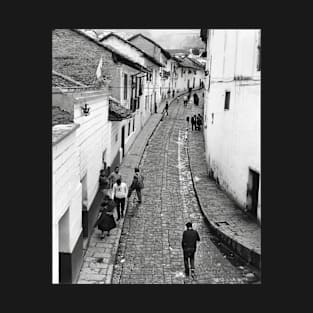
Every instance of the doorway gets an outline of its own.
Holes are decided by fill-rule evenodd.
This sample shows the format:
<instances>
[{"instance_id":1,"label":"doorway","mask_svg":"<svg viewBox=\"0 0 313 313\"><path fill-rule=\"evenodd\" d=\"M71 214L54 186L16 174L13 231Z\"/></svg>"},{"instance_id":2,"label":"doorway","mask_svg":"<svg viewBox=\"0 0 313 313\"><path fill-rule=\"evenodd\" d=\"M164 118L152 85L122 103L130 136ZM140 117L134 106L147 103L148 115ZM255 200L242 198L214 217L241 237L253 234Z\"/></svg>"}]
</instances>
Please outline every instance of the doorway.
<instances>
[{"instance_id":1,"label":"doorway","mask_svg":"<svg viewBox=\"0 0 313 313\"><path fill-rule=\"evenodd\" d=\"M82 179L81 181L82 189L82 220L83 236L84 238L88 237L88 203L87 184L87 172Z\"/></svg>"},{"instance_id":2,"label":"doorway","mask_svg":"<svg viewBox=\"0 0 313 313\"><path fill-rule=\"evenodd\" d=\"M125 126L123 126L121 130L121 145L122 153L122 157L124 157L125 141Z\"/></svg>"},{"instance_id":3,"label":"doorway","mask_svg":"<svg viewBox=\"0 0 313 313\"><path fill-rule=\"evenodd\" d=\"M249 168L249 173L247 189L247 208L248 212L252 214L253 216L257 217L258 200L259 188L259 182L260 174L256 171Z\"/></svg>"},{"instance_id":4,"label":"doorway","mask_svg":"<svg viewBox=\"0 0 313 313\"><path fill-rule=\"evenodd\" d=\"M69 229L70 231L69 222L69 207L60 219L58 225L59 231L58 229L59 237L59 283L71 283L71 271L68 262L67 254L69 253Z\"/></svg>"}]
</instances>

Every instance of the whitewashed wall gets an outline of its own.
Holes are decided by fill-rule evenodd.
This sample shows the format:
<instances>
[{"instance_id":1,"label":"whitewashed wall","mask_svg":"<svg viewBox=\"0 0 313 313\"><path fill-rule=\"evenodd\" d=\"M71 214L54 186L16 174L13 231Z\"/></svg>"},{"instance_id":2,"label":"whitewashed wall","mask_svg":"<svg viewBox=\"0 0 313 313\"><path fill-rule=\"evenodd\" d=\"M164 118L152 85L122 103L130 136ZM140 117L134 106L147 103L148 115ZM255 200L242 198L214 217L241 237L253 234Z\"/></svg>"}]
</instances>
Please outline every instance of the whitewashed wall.
<instances>
[{"instance_id":1,"label":"whitewashed wall","mask_svg":"<svg viewBox=\"0 0 313 313\"><path fill-rule=\"evenodd\" d=\"M209 166L214 172L223 188L228 191L242 207L246 206L246 195L249 170L249 166L260 173L260 74L257 70L257 56L258 30L214 30L208 44L208 57L207 68L211 70L211 84L209 92L205 96L205 104L204 111L206 128L204 130L206 149L206 156ZM226 90L231 92L229 110L224 110L225 96ZM250 77L243 81L234 80L234 76L240 75ZM258 215L259 221L261 214L260 189L259 190ZM212 113L214 118L212 123Z\"/></svg>"},{"instance_id":2,"label":"whitewashed wall","mask_svg":"<svg viewBox=\"0 0 313 313\"><path fill-rule=\"evenodd\" d=\"M103 92L98 93L96 92L91 92L89 97L86 98L84 93L81 98L76 97L80 103L75 104L74 113L74 122L80 124L80 126L77 131L77 142L80 154L80 176L81 180L87 173L87 209L89 209L98 189L98 185L99 173L103 164L102 159L103 151L107 148L107 156L109 159L110 151L110 134L108 118L108 94ZM91 108L88 116L82 115L81 106L86 102L89 104Z\"/></svg>"},{"instance_id":3,"label":"whitewashed wall","mask_svg":"<svg viewBox=\"0 0 313 313\"><path fill-rule=\"evenodd\" d=\"M81 202L82 194L80 179L79 157L79 153L76 141L76 130L70 134L61 141L52 147L52 173L53 183L52 191L53 195L52 214L52 272L53 276L52 279L53 283L59 283L59 252L66 252L71 253L82 230L82 206ZM67 211L69 209L68 226L60 236L61 245L59 247L59 222L62 217ZM52 128L55 129L59 129L65 126L61 125L57 125Z\"/></svg>"}]
</instances>

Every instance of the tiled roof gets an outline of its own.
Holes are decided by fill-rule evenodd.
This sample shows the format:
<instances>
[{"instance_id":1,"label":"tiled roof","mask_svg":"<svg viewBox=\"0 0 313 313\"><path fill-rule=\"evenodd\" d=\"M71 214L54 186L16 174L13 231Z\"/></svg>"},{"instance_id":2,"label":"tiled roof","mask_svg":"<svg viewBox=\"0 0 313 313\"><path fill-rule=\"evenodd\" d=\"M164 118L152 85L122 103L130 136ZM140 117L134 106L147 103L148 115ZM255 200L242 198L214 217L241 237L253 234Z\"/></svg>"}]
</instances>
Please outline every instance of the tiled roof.
<instances>
[{"instance_id":1,"label":"tiled roof","mask_svg":"<svg viewBox=\"0 0 313 313\"><path fill-rule=\"evenodd\" d=\"M151 39L147 37L140 33L134 35L129 38L128 37L128 41L130 41L140 36L147 40L156 46L160 48L164 55L169 59L171 58L171 54L166 50L158 44Z\"/></svg>"},{"instance_id":2,"label":"tiled roof","mask_svg":"<svg viewBox=\"0 0 313 313\"><path fill-rule=\"evenodd\" d=\"M66 76L56 72L57 71L52 71L52 86L55 87L67 88L76 87L83 87L86 86Z\"/></svg>"},{"instance_id":3,"label":"tiled roof","mask_svg":"<svg viewBox=\"0 0 313 313\"><path fill-rule=\"evenodd\" d=\"M122 119L126 119L132 116L132 111L117 104L112 101L110 101L109 108L109 120L112 121L121 121Z\"/></svg>"},{"instance_id":4,"label":"tiled roof","mask_svg":"<svg viewBox=\"0 0 313 313\"><path fill-rule=\"evenodd\" d=\"M92 41L98 45L111 52L115 54L122 63L124 62L128 65L132 66L137 69L142 69L149 72L149 70L145 67L138 63L132 60L126 55L114 47L110 46L111 45L101 43L97 40L87 35L83 32L77 29L72 29L72 30L85 37Z\"/></svg>"},{"instance_id":5,"label":"tiled roof","mask_svg":"<svg viewBox=\"0 0 313 313\"><path fill-rule=\"evenodd\" d=\"M177 53L183 53L183 54L187 55L189 54L189 50L185 49L170 49L166 50L172 55L175 55Z\"/></svg>"},{"instance_id":6,"label":"tiled roof","mask_svg":"<svg viewBox=\"0 0 313 313\"><path fill-rule=\"evenodd\" d=\"M190 60L194 63L196 64L194 65L201 67L199 68L203 68L205 67L201 64L203 63L200 63L197 59L193 58L187 58Z\"/></svg>"},{"instance_id":7,"label":"tiled roof","mask_svg":"<svg viewBox=\"0 0 313 313\"><path fill-rule=\"evenodd\" d=\"M202 66L196 65L192 60L187 57L183 59L179 64L180 66L194 69L199 70L204 70L204 67Z\"/></svg>"},{"instance_id":8,"label":"tiled roof","mask_svg":"<svg viewBox=\"0 0 313 313\"><path fill-rule=\"evenodd\" d=\"M52 128L52 145L54 145L61 141L62 140L67 136L77 129L80 125L79 124L71 123L70 124L63 125L65 124L60 125L56 125L53 127Z\"/></svg>"},{"instance_id":9,"label":"tiled roof","mask_svg":"<svg viewBox=\"0 0 313 313\"><path fill-rule=\"evenodd\" d=\"M75 81L83 84L87 86L96 86L99 88L103 87L96 77L96 72L102 50L104 54L107 51L109 58L113 58L110 62L114 68L114 62L118 61L131 67L137 70L141 70L145 72L149 72L148 69L130 59L112 47L103 44L80 31L75 29L56 29L56 40L53 47L53 57L52 66L54 70L65 75ZM82 49L81 44L82 40L90 42L96 45L95 50L90 55L88 50ZM107 83L111 78L111 67L109 68L104 65L103 68L103 78ZM59 39L58 32L67 32L63 42L62 38L59 46ZM63 79L54 78L55 85L60 84L67 84ZM73 42L71 46L67 44L67 40L71 41L73 37ZM77 35L81 37L77 45L75 38L77 39Z\"/></svg>"},{"instance_id":10,"label":"tiled roof","mask_svg":"<svg viewBox=\"0 0 313 313\"><path fill-rule=\"evenodd\" d=\"M61 109L57 106L53 106L52 109L52 126L60 124L69 124L73 123L73 119L72 115L68 112Z\"/></svg>"},{"instance_id":11,"label":"tiled roof","mask_svg":"<svg viewBox=\"0 0 313 313\"><path fill-rule=\"evenodd\" d=\"M112 36L116 37L117 38L127 44L134 48L140 52L148 59L159 66L164 66L164 65L141 49L129 41L116 34L117 33L110 32L110 33L102 37L99 41L101 42L106 39Z\"/></svg>"}]
</instances>

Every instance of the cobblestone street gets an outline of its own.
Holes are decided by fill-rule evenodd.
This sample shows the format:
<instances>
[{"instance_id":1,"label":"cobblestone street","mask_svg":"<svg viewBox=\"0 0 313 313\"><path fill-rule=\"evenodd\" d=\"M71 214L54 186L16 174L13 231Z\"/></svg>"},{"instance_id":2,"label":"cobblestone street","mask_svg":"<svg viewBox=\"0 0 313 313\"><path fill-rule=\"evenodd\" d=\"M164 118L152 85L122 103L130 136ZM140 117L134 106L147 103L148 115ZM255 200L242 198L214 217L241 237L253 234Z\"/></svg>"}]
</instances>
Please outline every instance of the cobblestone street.
<instances>
[{"instance_id":1,"label":"cobblestone street","mask_svg":"<svg viewBox=\"0 0 313 313\"><path fill-rule=\"evenodd\" d=\"M186 116L201 111L191 103L184 107L181 99L179 103L175 101L169 106L169 115L164 118L151 138L143 156L140 167L145 179L145 187L143 191L143 202L139 205L134 201L129 202L117 253L116 263L113 269L112 284L182 284L187 283L220 284L242 284L247 282L243 268L234 266L210 239L212 236L201 212L194 191L191 176L187 151L187 142L188 132L186 128ZM199 233L201 240L198 246L195 258L196 280L186 279L184 275L183 255L181 245L182 234L187 221L191 221L194 227ZM202 100L202 92L199 92L200 97Z\"/></svg>"}]
</instances>

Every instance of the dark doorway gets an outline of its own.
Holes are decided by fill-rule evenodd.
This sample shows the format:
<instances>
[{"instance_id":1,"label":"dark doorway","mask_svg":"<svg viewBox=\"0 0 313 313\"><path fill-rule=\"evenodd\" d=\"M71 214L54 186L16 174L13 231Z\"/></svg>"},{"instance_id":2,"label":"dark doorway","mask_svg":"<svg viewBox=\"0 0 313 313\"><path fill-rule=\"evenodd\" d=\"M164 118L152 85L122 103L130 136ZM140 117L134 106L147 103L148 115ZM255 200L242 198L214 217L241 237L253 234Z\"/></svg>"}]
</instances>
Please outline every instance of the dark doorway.
<instances>
[{"instance_id":1,"label":"dark doorway","mask_svg":"<svg viewBox=\"0 0 313 313\"><path fill-rule=\"evenodd\" d=\"M249 169L249 174L247 190L247 209L253 216L257 217L258 198L259 188L259 173L251 169Z\"/></svg>"},{"instance_id":2,"label":"dark doorway","mask_svg":"<svg viewBox=\"0 0 313 313\"><path fill-rule=\"evenodd\" d=\"M83 233L83 237L86 238L88 237L88 202L87 183L87 172L81 180L82 190L82 223Z\"/></svg>"},{"instance_id":3,"label":"dark doorway","mask_svg":"<svg viewBox=\"0 0 313 313\"><path fill-rule=\"evenodd\" d=\"M124 157L125 140L125 126L123 126L121 130L121 143L122 153L122 157Z\"/></svg>"}]
</instances>

